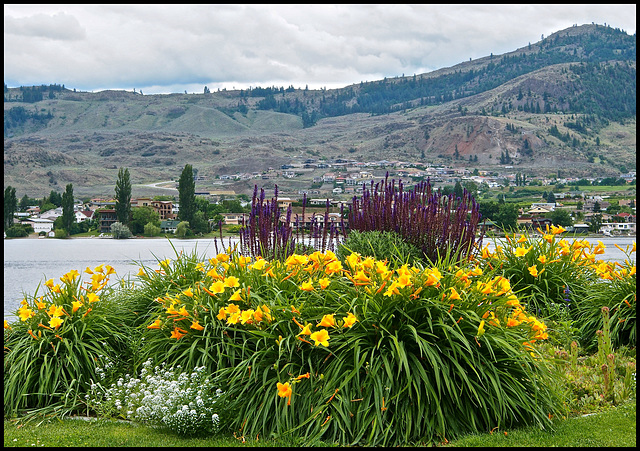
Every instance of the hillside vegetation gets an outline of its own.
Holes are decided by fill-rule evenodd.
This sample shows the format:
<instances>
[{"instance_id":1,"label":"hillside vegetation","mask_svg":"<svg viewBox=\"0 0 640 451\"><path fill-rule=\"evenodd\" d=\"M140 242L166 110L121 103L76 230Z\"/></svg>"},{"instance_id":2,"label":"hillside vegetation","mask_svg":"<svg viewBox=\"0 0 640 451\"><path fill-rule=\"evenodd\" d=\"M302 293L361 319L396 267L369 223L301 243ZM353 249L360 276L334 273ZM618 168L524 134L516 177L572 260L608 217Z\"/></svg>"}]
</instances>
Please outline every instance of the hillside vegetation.
<instances>
[{"instance_id":1,"label":"hillside vegetation","mask_svg":"<svg viewBox=\"0 0 640 451\"><path fill-rule=\"evenodd\" d=\"M495 170L504 168L505 160L531 176L553 173L567 168L575 176L609 176L635 169L636 123L636 37L609 27L587 24L560 31L541 41L502 55L492 55L433 72L357 84L334 90L313 90L273 87L194 94L146 95L122 91L75 92L60 85L12 88L4 87L4 183L36 197L71 182L79 194L111 194L119 166L131 167L134 185L176 179L185 163L192 164L199 174L213 180L218 175L242 172L260 172L286 164L304 163L308 159L332 161L335 157L360 161L394 160Z\"/></svg>"}]
</instances>

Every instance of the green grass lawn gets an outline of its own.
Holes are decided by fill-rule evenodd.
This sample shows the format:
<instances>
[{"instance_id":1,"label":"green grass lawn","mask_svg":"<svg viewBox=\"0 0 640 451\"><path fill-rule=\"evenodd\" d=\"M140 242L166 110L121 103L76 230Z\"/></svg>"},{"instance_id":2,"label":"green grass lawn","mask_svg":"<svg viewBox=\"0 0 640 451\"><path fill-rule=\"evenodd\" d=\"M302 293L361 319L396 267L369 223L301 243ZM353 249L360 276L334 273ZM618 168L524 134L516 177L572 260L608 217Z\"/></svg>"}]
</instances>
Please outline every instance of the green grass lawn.
<instances>
[{"instance_id":1,"label":"green grass lawn","mask_svg":"<svg viewBox=\"0 0 640 451\"><path fill-rule=\"evenodd\" d=\"M469 447L483 446L492 447L509 447L513 446L538 447L636 447L636 405L635 400L604 412L557 421L555 425L556 429L554 432L542 431L534 427L530 427L506 431L496 431L492 434L475 434L463 437L450 443L450 446Z\"/></svg>"},{"instance_id":2,"label":"green grass lawn","mask_svg":"<svg viewBox=\"0 0 640 451\"><path fill-rule=\"evenodd\" d=\"M4 425L4 447L29 446L76 446L93 447L112 446L135 447L139 446L148 447L160 446L169 447L213 446L218 447L247 446L284 447L295 446L332 446L333 444L324 442L302 443L295 437L285 437L277 439L247 439L237 438L228 433L206 438L183 438L169 431L110 420L98 420L84 421L76 419L53 420L39 424L35 421L22 426L5 420ZM556 421L556 431L542 431L535 427L529 427L505 431L497 430L492 433L474 434L452 441L446 446L469 447L485 446L504 447L554 447L558 446L585 447L636 447L636 403L634 401L600 413Z\"/></svg>"}]
</instances>

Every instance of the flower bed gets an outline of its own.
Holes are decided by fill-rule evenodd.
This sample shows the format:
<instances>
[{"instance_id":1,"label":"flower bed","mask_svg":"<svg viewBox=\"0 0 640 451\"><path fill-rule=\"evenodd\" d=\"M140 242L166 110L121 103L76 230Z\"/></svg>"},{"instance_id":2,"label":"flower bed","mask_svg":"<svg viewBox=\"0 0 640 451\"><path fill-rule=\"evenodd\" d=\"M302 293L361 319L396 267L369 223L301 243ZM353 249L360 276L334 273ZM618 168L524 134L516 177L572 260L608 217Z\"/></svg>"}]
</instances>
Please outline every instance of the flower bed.
<instances>
[{"instance_id":1,"label":"flower bed","mask_svg":"<svg viewBox=\"0 0 640 451\"><path fill-rule=\"evenodd\" d=\"M583 375L576 367L577 346L564 356L548 342L560 343L561 320L581 324L586 345L602 322L602 302L610 302L599 345L603 399L630 396L635 364L623 367L625 381L616 396L616 346L635 346L635 264L613 265L595 260L601 246L556 239L560 229L550 230L537 242L527 235L509 237L509 246L460 260L441 256L433 263L397 264L352 252L340 260L332 251L290 254L283 260L249 257L230 249L207 258L191 255L158 261L158 268L141 267L136 280L108 287L109 265L84 270L91 280L84 282L76 270L44 283L45 294L26 297L17 313L20 319L5 326L4 377L5 416L40 411L74 412L84 409L119 415L125 418L166 424L181 433L214 432L221 427L249 437L290 434L344 444L392 445L441 441L466 433L531 424L550 428L552 417L567 412L566 390L559 367L571 370L572 391L586 390ZM178 383L190 372L196 375L188 396L169 405L149 404L167 384ZM163 367L166 382L151 384L151 366ZM117 409L131 393L138 393L126 408ZM126 395L117 386L122 377L122 384L134 384ZM105 404L98 394L111 397L112 404ZM599 393L589 386L588 397Z\"/></svg>"}]
</instances>

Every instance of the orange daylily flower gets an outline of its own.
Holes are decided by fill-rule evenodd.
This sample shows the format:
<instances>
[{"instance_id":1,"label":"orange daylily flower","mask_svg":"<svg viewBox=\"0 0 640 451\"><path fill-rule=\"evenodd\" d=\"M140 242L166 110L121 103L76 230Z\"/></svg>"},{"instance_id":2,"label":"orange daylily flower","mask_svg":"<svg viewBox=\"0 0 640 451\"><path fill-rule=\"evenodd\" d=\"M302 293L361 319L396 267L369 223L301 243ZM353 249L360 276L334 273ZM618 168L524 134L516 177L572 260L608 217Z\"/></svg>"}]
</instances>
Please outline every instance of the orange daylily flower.
<instances>
[{"instance_id":1,"label":"orange daylily flower","mask_svg":"<svg viewBox=\"0 0 640 451\"><path fill-rule=\"evenodd\" d=\"M288 398L288 401L287 405L290 405L292 393L292 389L289 383L290 382L287 382L283 384L279 382L277 384L278 395L282 398Z\"/></svg>"},{"instance_id":2,"label":"orange daylily flower","mask_svg":"<svg viewBox=\"0 0 640 451\"><path fill-rule=\"evenodd\" d=\"M326 327L331 327L335 325L334 314L329 314L331 315L324 315L320 323L319 322L319 326Z\"/></svg>"},{"instance_id":3,"label":"orange daylily flower","mask_svg":"<svg viewBox=\"0 0 640 451\"><path fill-rule=\"evenodd\" d=\"M198 323L200 322L196 320L194 320L191 325L190 327L191 329L200 330L198 331L204 330L204 327Z\"/></svg>"},{"instance_id":4,"label":"orange daylily flower","mask_svg":"<svg viewBox=\"0 0 640 451\"><path fill-rule=\"evenodd\" d=\"M174 327L174 329L171 333L171 338L175 338L178 340L188 333L187 331L177 327Z\"/></svg>"}]
</instances>

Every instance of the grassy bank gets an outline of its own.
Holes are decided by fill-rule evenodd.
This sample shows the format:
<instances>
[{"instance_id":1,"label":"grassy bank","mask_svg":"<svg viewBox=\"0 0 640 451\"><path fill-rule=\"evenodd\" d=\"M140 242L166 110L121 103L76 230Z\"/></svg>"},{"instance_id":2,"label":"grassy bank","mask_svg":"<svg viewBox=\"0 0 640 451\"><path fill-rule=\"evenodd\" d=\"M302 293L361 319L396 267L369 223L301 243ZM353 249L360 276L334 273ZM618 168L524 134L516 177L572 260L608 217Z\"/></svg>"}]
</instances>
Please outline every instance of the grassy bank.
<instances>
[{"instance_id":1,"label":"grassy bank","mask_svg":"<svg viewBox=\"0 0 640 451\"><path fill-rule=\"evenodd\" d=\"M285 437L277 439L252 439L236 437L229 433L205 438L185 438L165 430L110 420L95 420L85 421L74 419L54 420L40 424L33 422L20 427L16 424L9 421L4 422L4 447L39 446L73 446L96 447L106 446L141 447L175 447L204 446L223 447L250 446L277 447L300 446L334 446L325 442L301 443L301 439L294 437ZM516 447L553 447L557 446L576 447L580 446L629 447L636 447L636 401L600 413L555 421L555 431L542 431L534 427L508 430L497 430L492 433L472 434L450 442L445 446L464 447L493 446Z\"/></svg>"}]
</instances>

